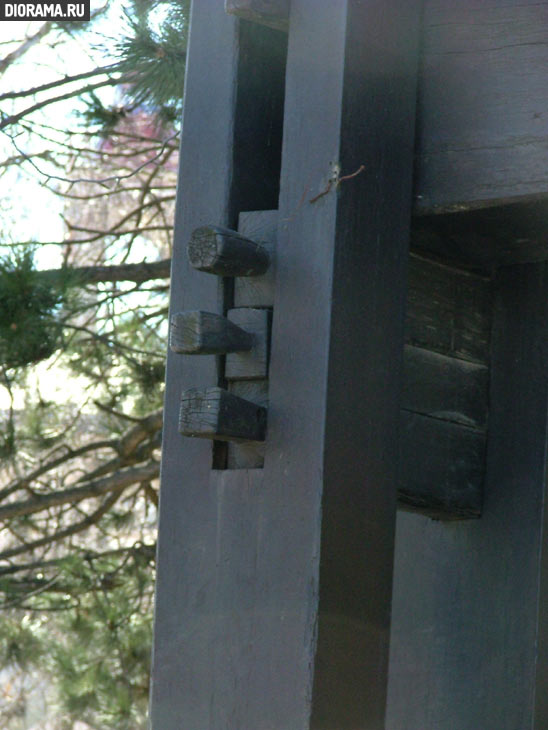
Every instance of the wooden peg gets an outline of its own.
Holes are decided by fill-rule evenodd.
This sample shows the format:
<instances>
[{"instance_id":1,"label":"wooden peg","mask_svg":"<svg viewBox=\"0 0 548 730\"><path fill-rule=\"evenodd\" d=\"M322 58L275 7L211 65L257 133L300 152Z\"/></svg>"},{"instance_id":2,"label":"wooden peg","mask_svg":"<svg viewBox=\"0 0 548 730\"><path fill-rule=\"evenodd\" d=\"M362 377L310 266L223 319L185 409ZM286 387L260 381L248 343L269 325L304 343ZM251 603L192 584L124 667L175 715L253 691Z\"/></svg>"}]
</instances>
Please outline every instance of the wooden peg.
<instances>
[{"instance_id":1,"label":"wooden peg","mask_svg":"<svg viewBox=\"0 0 548 730\"><path fill-rule=\"evenodd\" d=\"M218 314L202 311L185 311L173 315L171 319L170 334L170 347L172 351L183 354L222 354L248 351L254 346L254 336L225 317Z\"/></svg>"},{"instance_id":2,"label":"wooden peg","mask_svg":"<svg viewBox=\"0 0 548 730\"><path fill-rule=\"evenodd\" d=\"M236 15L244 19L262 24L281 30L288 30L289 6L289 0L225 0L225 8L227 13Z\"/></svg>"},{"instance_id":3,"label":"wooden peg","mask_svg":"<svg viewBox=\"0 0 548 730\"><path fill-rule=\"evenodd\" d=\"M266 430L266 418L267 412L265 408L235 395L219 387L211 387L203 389L192 389L186 390L182 393L179 423L179 432L186 436L236 442L257 441L264 441Z\"/></svg>"},{"instance_id":4,"label":"wooden peg","mask_svg":"<svg viewBox=\"0 0 548 730\"><path fill-rule=\"evenodd\" d=\"M256 276L264 274L268 269L270 262L269 256L264 247L232 230L216 226L204 226L194 230L188 245L188 255L191 265L198 270L222 276Z\"/></svg>"}]
</instances>

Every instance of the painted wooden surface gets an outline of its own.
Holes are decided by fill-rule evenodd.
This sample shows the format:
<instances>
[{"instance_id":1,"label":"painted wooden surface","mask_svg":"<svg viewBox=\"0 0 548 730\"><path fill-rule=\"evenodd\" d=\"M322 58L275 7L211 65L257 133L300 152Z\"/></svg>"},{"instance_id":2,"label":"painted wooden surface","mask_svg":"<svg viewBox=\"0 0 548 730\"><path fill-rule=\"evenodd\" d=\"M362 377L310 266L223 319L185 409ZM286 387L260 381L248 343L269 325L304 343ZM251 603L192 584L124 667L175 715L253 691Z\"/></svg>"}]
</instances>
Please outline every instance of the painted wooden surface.
<instances>
[{"instance_id":1,"label":"painted wooden surface","mask_svg":"<svg viewBox=\"0 0 548 730\"><path fill-rule=\"evenodd\" d=\"M276 263L275 254L278 220L277 210L264 210L266 211L243 212L239 214L239 231L244 235L258 241L267 252L271 260L271 264L264 275L252 277L237 277L234 283L234 304L238 307L254 306L267 307L272 307L274 303L275 275Z\"/></svg>"},{"instance_id":2,"label":"painted wooden surface","mask_svg":"<svg viewBox=\"0 0 548 730\"><path fill-rule=\"evenodd\" d=\"M512 730L527 728L542 730L548 726L547 679L548 627L546 601L548 591L546 513L546 461L548 394L548 273L547 264L508 267L500 270L495 281L495 291L486 490L481 520L455 524L434 522L417 515L398 513L387 730L469 730L473 728Z\"/></svg>"},{"instance_id":3,"label":"painted wooden surface","mask_svg":"<svg viewBox=\"0 0 548 730\"><path fill-rule=\"evenodd\" d=\"M245 619L257 586L250 586L246 571L250 556L260 549L255 545L260 524L261 476L252 471L229 482L234 470L217 479L211 468L219 450L203 439L184 439L176 430L181 392L186 388L216 386L221 376L222 358L188 357L169 352L167 369L159 531L154 643L151 696L151 727L156 730L199 730L230 727L260 727L269 715L263 696L249 708L243 699L249 695L249 666L255 665L243 636L253 628ZM272 102L283 93L283 66L273 64L272 57L284 58L285 37L267 28L251 28L226 14L219 0L193 2L185 90L184 118L173 261L170 311L201 310L222 314L233 305L230 286L220 287L219 277L194 270L187 261L186 248L193 229L213 222L234 229L239 209L274 207L278 198L281 128L276 133L275 118L281 119L282 108ZM250 173L261 178L250 188L245 181ZM243 176L240 167L250 153L252 161ZM249 664L234 664L234 657L247 655ZM279 696L274 684L270 704L277 704ZM257 56L258 49L271 49L271 57Z\"/></svg>"},{"instance_id":4,"label":"painted wooden surface","mask_svg":"<svg viewBox=\"0 0 548 730\"><path fill-rule=\"evenodd\" d=\"M287 687L285 705L293 704L299 691L311 702L310 728L371 729L383 728L396 493L394 469L397 458L398 408L410 204L418 8L406 2L380 2L292 0L290 17L283 155L270 380L270 420L264 472L265 486L275 523L285 524L286 546L268 551L277 577L284 572L281 594L286 597L286 617L309 652L309 668L302 666L304 656L284 640L276 659L275 674L297 664L309 679L308 685ZM369 170L321 196L340 166L340 176L353 173L364 163ZM302 727L303 721L278 715L270 719L273 727ZM280 617L272 617L272 633L280 635ZM287 580L287 572L301 575L300 581Z\"/></svg>"},{"instance_id":5,"label":"painted wooden surface","mask_svg":"<svg viewBox=\"0 0 548 730\"><path fill-rule=\"evenodd\" d=\"M415 255L411 255L409 270L409 283L406 332L406 343L447 355L484 364L488 361L491 301L489 280Z\"/></svg>"},{"instance_id":6,"label":"painted wooden surface","mask_svg":"<svg viewBox=\"0 0 548 730\"><path fill-rule=\"evenodd\" d=\"M485 458L486 436L482 431L455 423L402 410L401 456L399 460L401 477L398 492L398 505L441 519L459 519L479 516L481 512L485 471Z\"/></svg>"},{"instance_id":7,"label":"painted wooden surface","mask_svg":"<svg viewBox=\"0 0 548 730\"><path fill-rule=\"evenodd\" d=\"M485 429L487 424L488 396L488 370L487 366L443 355L424 349L406 345L404 349L404 367L402 401L402 408L430 417L461 424L472 428Z\"/></svg>"},{"instance_id":8,"label":"painted wooden surface","mask_svg":"<svg viewBox=\"0 0 548 730\"><path fill-rule=\"evenodd\" d=\"M262 469L264 465L265 447L265 443L253 442L248 443L231 443L228 445L227 462L227 469ZM251 381L234 381L229 383L228 387L231 393L264 407L268 409L269 402L268 393L268 380L253 380Z\"/></svg>"},{"instance_id":9,"label":"painted wooden surface","mask_svg":"<svg viewBox=\"0 0 548 730\"><path fill-rule=\"evenodd\" d=\"M280 213L270 379L269 433L263 470L208 471L207 452L174 442L172 416L168 413L161 513L153 700L153 730L203 730L209 728L380 730L384 722L396 486L399 410L411 181L418 9L401 0L379 2L293 0L289 37ZM234 61L235 39L217 14L218 2L194 3L194 51L187 72L195 84ZM187 211L178 234L179 246L196 218L195 195L204 194L197 211L213 203L221 225L234 213L254 207L234 202L242 193L235 170L231 191L226 217L207 187L216 168L206 139L193 142L200 160L184 169L180 190ZM184 126L188 135L211 117L226 124L227 91L217 99L210 89L188 91ZM198 303L207 274L188 273L175 281L177 310L212 307L211 301ZM337 161L343 172L354 172L364 160L380 171L359 177L311 203L307 201L324 189ZM187 365L174 365L167 405L183 381L189 386ZM238 71L237 106L253 84L241 85ZM236 111L235 134L247 128ZM353 333L358 329L366 334L356 348ZM237 169L240 152L231 157Z\"/></svg>"},{"instance_id":10,"label":"painted wooden surface","mask_svg":"<svg viewBox=\"0 0 548 730\"><path fill-rule=\"evenodd\" d=\"M263 379L268 376L268 359L269 355L271 311L267 309L262 309L250 307L241 307L228 310L227 316L229 321L249 334L252 339L252 346L247 352L232 352L226 356L225 377L228 381Z\"/></svg>"},{"instance_id":11,"label":"painted wooden surface","mask_svg":"<svg viewBox=\"0 0 548 730\"><path fill-rule=\"evenodd\" d=\"M412 245L415 249L439 256L447 262L489 273L495 267L517 263L541 262L548 259L548 201L528 201L456 213L421 216L415 217L412 228Z\"/></svg>"},{"instance_id":12,"label":"painted wooden surface","mask_svg":"<svg viewBox=\"0 0 548 730\"><path fill-rule=\"evenodd\" d=\"M217 491L210 487L211 446L207 441L188 439L183 442L177 428L180 397L183 388L216 385L218 375L214 358L182 358L174 353L168 353L160 501L154 644L151 689L151 723L153 730L180 730L182 719L189 730L196 730L211 726L204 708L211 696L207 655L212 646L208 641L200 640L208 614L200 611L200 606L214 606L214 591L207 577L215 575L215 553L199 548L215 541L216 524L209 516L217 512ZM192 230L213 220L228 225L232 145L233 90L237 69L236 22L223 12L216 12L217 0L201 0L199 5L205 13L198 12L195 3L192 15L186 81L185 121L182 137L182 148L172 270L171 309L173 313L187 309L203 309L221 313L217 278L195 271L188 263L186 248ZM181 575L194 576L193 580L183 581ZM202 171L204 163L209 168L207 176ZM207 92L204 86L204 73L208 79ZM203 125L204 113L209 122Z\"/></svg>"},{"instance_id":13,"label":"painted wooden surface","mask_svg":"<svg viewBox=\"0 0 548 730\"><path fill-rule=\"evenodd\" d=\"M535 0L507 0L503 3L492 0L467 0L457 3L452 0L424 0L419 93L415 207L418 212L459 211L548 195L548 92L545 82L545 70L548 64L548 3ZM288 25L277 18L289 15L288 3L265 0L227 0L227 5L260 23L275 15L280 28Z\"/></svg>"},{"instance_id":14,"label":"painted wooden surface","mask_svg":"<svg viewBox=\"0 0 548 730\"><path fill-rule=\"evenodd\" d=\"M418 210L457 210L548 194L548 88L546 84L546 69L548 65L548 3L535 0L467 0L457 3L452 0L425 0L424 7L418 114L418 156L416 170L416 206Z\"/></svg>"},{"instance_id":15,"label":"painted wooden surface","mask_svg":"<svg viewBox=\"0 0 548 730\"><path fill-rule=\"evenodd\" d=\"M287 30L288 25L289 7L290 0L225 0L225 5L227 12L236 15L241 18L283 30Z\"/></svg>"},{"instance_id":16,"label":"painted wooden surface","mask_svg":"<svg viewBox=\"0 0 548 730\"><path fill-rule=\"evenodd\" d=\"M445 265L411 253L410 262L410 283L406 308L406 341L420 343L421 348L407 343L404 349L403 387L401 397L402 449L400 454L402 476L398 486L398 504L406 509L414 509L441 519L460 519L480 516L485 465L485 448L488 404L488 353L490 349L491 309L491 282L487 277ZM240 214L240 224L247 234L260 240L267 239L272 258L271 272L275 271L275 247L277 211L259 211ZM243 277L235 282L235 295L258 303L274 301L273 279L263 281L263 277ZM262 467L265 450L247 446L229 448L229 468ZM258 401L263 405L268 402L268 391L260 389ZM243 364L248 354L227 357L227 378L231 378L228 368L230 357L238 357ZM356 346L367 334L358 330L355 334ZM235 453L250 453L250 460L234 458ZM253 377L254 369L241 372L244 379ZM257 311L243 307L237 312ZM260 286L249 289L257 280Z\"/></svg>"}]
</instances>

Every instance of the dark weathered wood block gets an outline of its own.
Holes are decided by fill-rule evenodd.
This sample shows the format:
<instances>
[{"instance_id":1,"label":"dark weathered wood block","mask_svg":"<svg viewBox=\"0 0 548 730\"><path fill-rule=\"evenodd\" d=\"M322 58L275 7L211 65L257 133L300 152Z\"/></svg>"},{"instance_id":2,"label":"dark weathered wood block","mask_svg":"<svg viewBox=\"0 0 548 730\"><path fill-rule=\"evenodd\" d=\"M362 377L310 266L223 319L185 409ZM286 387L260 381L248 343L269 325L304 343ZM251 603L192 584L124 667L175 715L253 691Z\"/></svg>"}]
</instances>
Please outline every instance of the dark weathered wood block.
<instances>
[{"instance_id":1,"label":"dark weathered wood block","mask_svg":"<svg viewBox=\"0 0 548 730\"><path fill-rule=\"evenodd\" d=\"M489 279L416 256L411 254L410 259L406 322L406 343L454 357L484 364L488 362L491 314L491 292Z\"/></svg>"},{"instance_id":2,"label":"dark weathered wood block","mask_svg":"<svg viewBox=\"0 0 548 730\"><path fill-rule=\"evenodd\" d=\"M179 424L179 432L185 436L228 441L265 441L267 413L265 408L235 395L219 387L211 387L203 389L195 388L184 391L181 400Z\"/></svg>"},{"instance_id":3,"label":"dark weathered wood block","mask_svg":"<svg viewBox=\"0 0 548 730\"><path fill-rule=\"evenodd\" d=\"M548 3L535 0L510 0L503 2L486 2L482 0L425 0L423 11L422 58L419 83L418 128L418 154L415 185L417 210L422 212L463 210L548 195L548 86L545 81L548 64Z\"/></svg>"},{"instance_id":4,"label":"dark weathered wood block","mask_svg":"<svg viewBox=\"0 0 548 730\"><path fill-rule=\"evenodd\" d=\"M227 314L228 320L240 329L250 335L252 342L252 346L247 352L233 352L227 355L225 369L225 378L230 381L262 379L267 377L268 369L268 353L271 312L267 309L247 308L241 308L231 309Z\"/></svg>"},{"instance_id":5,"label":"dark weathered wood block","mask_svg":"<svg viewBox=\"0 0 548 730\"><path fill-rule=\"evenodd\" d=\"M548 259L548 200L534 200L454 213L415 216L413 221L412 234L412 245L415 249L434 254L439 257L479 271L491 272L494 267L522 263L542 262Z\"/></svg>"},{"instance_id":6,"label":"dark weathered wood block","mask_svg":"<svg viewBox=\"0 0 548 730\"><path fill-rule=\"evenodd\" d=\"M233 14L244 19L282 30L287 30L288 25L289 7L289 0L225 0L225 8L227 13Z\"/></svg>"},{"instance_id":7,"label":"dark weathered wood block","mask_svg":"<svg viewBox=\"0 0 548 730\"><path fill-rule=\"evenodd\" d=\"M257 276L265 273L269 266L270 260L267 252L261 245L245 237L234 231L218 226L203 226L194 230L188 245L188 255L190 263L195 269L220 276Z\"/></svg>"},{"instance_id":8,"label":"dark weathered wood block","mask_svg":"<svg viewBox=\"0 0 548 730\"><path fill-rule=\"evenodd\" d=\"M404 366L402 400L402 408L430 417L452 422L479 429L486 429L488 402L488 366L446 356L424 349L406 345L404 349ZM428 450L424 457L428 459Z\"/></svg>"},{"instance_id":9,"label":"dark weathered wood block","mask_svg":"<svg viewBox=\"0 0 548 730\"><path fill-rule=\"evenodd\" d=\"M254 334L246 331L229 319L218 314L201 311L188 311L175 314L171 317L170 336L170 347L172 351L182 354L223 354L251 350L255 342Z\"/></svg>"},{"instance_id":10,"label":"dark weathered wood block","mask_svg":"<svg viewBox=\"0 0 548 730\"><path fill-rule=\"evenodd\" d=\"M480 430L410 412L402 411L402 427L401 478L398 490L398 503L400 507L406 507L440 519L460 519L480 516L481 511L485 464L486 434Z\"/></svg>"},{"instance_id":11,"label":"dark weathered wood block","mask_svg":"<svg viewBox=\"0 0 548 730\"><path fill-rule=\"evenodd\" d=\"M229 470L238 469L253 469L262 468L264 464L265 449L266 445L265 442L253 442L235 443L233 442L228 444L227 467ZM237 396L266 408L268 407L268 380L255 380L253 381L236 381L230 382L228 387L230 392Z\"/></svg>"},{"instance_id":12,"label":"dark weathered wood block","mask_svg":"<svg viewBox=\"0 0 548 730\"><path fill-rule=\"evenodd\" d=\"M494 291L489 427L485 492L481 518L449 526L427 520L421 515L400 513L398 517L391 638L390 675L386 730L507 730L548 728L548 562L547 503L548 305L548 266L527 265L504 268L495 274Z\"/></svg>"},{"instance_id":13,"label":"dark weathered wood block","mask_svg":"<svg viewBox=\"0 0 548 730\"><path fill-rule=\"evenodd\" d=\"M237 277L234 282L234 307L272 307L274 303L275 279L275 266L270 266L264 274L251 277ZM267 252L271 260L274 260L276 244L278 217L276 209L261 211L245 212L240 214L238 230L240 234L252 240L260 241L261 245Z\"/></svg>"}]
</instances>

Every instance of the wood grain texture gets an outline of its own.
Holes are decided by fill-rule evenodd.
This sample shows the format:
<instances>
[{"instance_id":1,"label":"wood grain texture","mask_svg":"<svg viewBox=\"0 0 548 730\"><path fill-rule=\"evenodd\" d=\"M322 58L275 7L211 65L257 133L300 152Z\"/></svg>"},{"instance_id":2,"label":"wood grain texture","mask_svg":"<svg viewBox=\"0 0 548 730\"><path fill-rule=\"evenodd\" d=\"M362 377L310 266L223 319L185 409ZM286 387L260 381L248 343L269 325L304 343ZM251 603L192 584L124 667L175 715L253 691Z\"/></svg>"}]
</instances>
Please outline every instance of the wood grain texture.
<instances>
[{"instance_id":1,"label":"wood grain texture","mask_svg":"<svg viewBox=\"0 0 548 730\"><path fill-rule=\"evenodd\" d=\"M214 550L204 550L204 545L215 544L216 521L209 516L217 513L217 493L210 488L212 444L203 439L185 439L177 432L181 391L189 387L207 387L217 382L216 358L183 358L169 350L167 361L159 519L153 662L151 674L150 722L153 730L180 730L182 716L187 730L200 730L211 725L211 701L212 667L207 658L212 646L204 630L203 607L213 615L218 597L212 587L217 568ZM233 225L229 218L233 148L238 142L233 130L234 96L239 50L236 22L225 13L217 0L202 0L192 5L187 65L182 143L186 153L179 171L170 298L171 312L202 309L220 313L219 279L194 270L187 261L186 246L193 230L214 221L226 226Z\"/></svg>"},{"instance_id":2,"label":"wood grain texture","mask_svg":"<svg viewBox=\"0 0 548 730\"><path fill-rule=\"evenodd\" d=\"M183 436L230 441L264 441L266 432L266 409L233 394L219 387L211 387L203 389L195 388L186 390L182 393L179 422L179 431Z\"/></svg>"},{"instance_id":3,"label":"wood grain texture","mask_svg":"<svg viewBox=\"0 0 548 730\"><path fill-rule=\"evenodd\" d=\"M468 426L474 428L485 429L487 424L488 398L488 366L450 357L424 349L406 345L404 349L404 363L402 401L402 407L406 410L427 416ZM427 448L423 459L428 460L429 452Z\"/></svg>"},{"instance_id":4,"label":"wood grain texture","mask_svg":"<svg viewBox=\"0 0 548 730\"><path fill-rule=\"evenodd\" d=\"M227 314L228 320L240 329L248 333L251 339L252 346L247 352L233 352L227 355L225 367L225 378L229 381L263 379L268 376L268 366L271 311L267 309L260 309L247 307L230 309Z\"/></svg>"},{"instance_id":5,"label":"wood grain texture","mask_svg":"<svg viewBox=\"0 0 548 730\"><path fill-rule=\"evenodd\" d=\"M402 411L402 424L401 479L398 491L398 505L418 510L423 514L438 518L459 519L479 516L481 511L485 465L486 434L480 430L415 413Z\"/></svg>"},{"instance_id":6,"label":"wood grain texture","mask_svg":"<svg viewBox=\"0 0 548 730\"><path fill-rule=\"evenodd\" d=\"M264 464L265 448L265 443L254 442L246 443L235 443L233 442L228 444L228 459L227 466L229 470L234 469L255 469L262 468ZM228 388L231 393L246 400L268 409L269 402L268 397L268 380L257 380L255 381L236 381L229 383Z\"/></svg>"},{"instance_id":7,"label":"wood grain texture","mask_svg":"<svg viewBox=\"0 0 548 730\"><path fill-rule=\"evenodd\" d=\"M289 19L289 0L225 0L225 8L227 12L249 21L260 23L277 29L287 31Z\"/></svg>"},{"instance_id":8,"label":"wood grain texture","mask_svg":"<svg viewBox=\"0 0 548 730\"><path fill-rule=\"evenodd\" d=\"M244 236L258 242L268 253L271 263L268 269L263 275L252 277L239 277L234 280L234 305L238 307L273 306L274 302L275 276L275 254L278 218L277 210L266 210L240 213L238 231Z\"/></svg>"},{"instance_id":9,"label":"wood grain texture","mask_svg":"<svg viewBox=\"0 0 548 730\"><path fill-rule=\"evenodd\" d=\"M481 0L426 0L424 4L422 50L418 112L418 151L415 207L421 211L454 211L528 198L533 199L548 194L548 89L546 83L546 69L548 65L548 3L535 0L510 0L500 3Z\"/></svg>"},{"instance_id":10,"label":"wood grain texture","mask_svg":"<svg viewBox=\"0 0 548 730\"><path fill-rule=\"evenodd\" d=\"M212 471L212 444L206 439L182 437L178 432L178 413L182 390L191 387L206 388L218 382L217 358L182 357L169 351L167 368L158 547L154 643L150 712L152 730L188 730L211 728L259 728L282 705L290 713L281 727L294 727L295 707L304 702L301 694L290 704L286 689L295 687L301 674L292 658L283 662L284 671L260 682L263 656L278 650L282 639L295 648L297 630L273 637L267 630L265 617L274 613L271 591L259 591L260 576L268 575L271 583L276 581L269 571L258 568L263 550L259 527L270 519L260 484L263 476L260 470ZM271 209L278 199L283 84L286 36L268 28L241 22L226 14L220 0L200 0L191 6L182 142L185 152L179 175L171 285L171 311L202 310L221 313L232 305L219 285L224 280L198 272L189 263L185 248L195 228L213 223L235 229L239 210ZM287 539L274 528L269 535L273 543ZM253 609L254 623L244 619ZM261 54L270 43L272 54ZM254 581L248 578L251 569L256 571Z\"/></svg>"},{"instance_id":11,"label":"wood grain texture","mask_svg":"<svg viewBox=\"0 0 548 730\"><path fill-rule=\"evenodd\" d=\"M380 730L384 725L386 675L398 455L399 407L414 132L416 48L419 7L412 3L388 0L291 0L283 146L270 377L269 430L263 473L264 491L273 525L284 526L284 546L265 539L264 565L270 565L269 592L275 575L278 594L284 597L283 626L278 614L268 621L270 635L277 636L278 646L259 675L274 677L298 669L302 681L284 684L284 707L268 717L271 727L350 730ZM343 176L365 165L367 171L311 203L327 186L337 162ZM308 713L288 715L299 694L309 706ZM286 636L300 637L295 641L305 651L290 650Z\"/></svg>"},{"instance_id":12,"label":"wood grain texture","mask_svg":"<svg viewBox=\"0 0 548 730\"><path fill-rule=\"evenodd\" d=\"M484 364L488 363L491 314L491 289L489 280L480 276L411 255L409 269L409 282L407 306L406 343L451 356Z\"/></svg>"},{"instance_id":13,"label":"wood grain texture","mask_svg":"<svg viewBox=\"0 0 548 730\"><path fill-rule=\"evenodd\" d=\"M500 268L495 280L487 466L481 519L454 524L431 521L420 515L398 513L387 730L418 729L425 730L486 728L542 730L548 726L548 612L547 507L548 365L548 266L541 264Z\"/></svg>"},{"instance_id":14,"label":"wood grain texture","mask_svg":"<svg viewBox=\"0 0 548 730\"><path fill-rule=\"evenodd\" d=\"M270 263L268 255L261 245L231 230L214 224L197 228L193 231L188 247L188 255L191 265L197 270L224 277L243 276L254 276L264 274Z\"/></svg>"},{"instance_id":15,"label":"wood grain texture","mask_svg":"<svg viewBox=\"0 0 548 730\"><path fill-rule=\"evenodd\" d=\"M412 229L412 247L417 250L434 254L449 262L480 271L490 272L496 267L515 264L541 262L548 259L548 201L541 200L501 205L456 213L418 216L414 218Z\"/></svg>"},{"instance_id":16,"label":"wood grain texture","mask_svg":"<svg viewBox=\"0 0 548 730\"><path fill-rule=\"evenodd\" d=\"M251 350L256 342L255 333L247 332L228 318L218 314L196 310L173 314L170 321L170 347L172 351L181 354L224 354Z\"/></svg>"}]
</instances>

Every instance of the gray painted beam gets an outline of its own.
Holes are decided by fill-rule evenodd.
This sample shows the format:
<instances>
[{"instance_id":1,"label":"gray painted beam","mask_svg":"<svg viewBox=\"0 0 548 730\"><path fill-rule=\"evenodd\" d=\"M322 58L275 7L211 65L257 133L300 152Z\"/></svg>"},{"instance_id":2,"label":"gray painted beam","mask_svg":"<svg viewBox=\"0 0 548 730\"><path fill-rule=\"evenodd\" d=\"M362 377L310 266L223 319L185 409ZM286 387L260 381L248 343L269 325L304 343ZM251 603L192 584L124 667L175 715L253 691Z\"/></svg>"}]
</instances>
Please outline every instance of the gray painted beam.
<instances>
[{"instance_id":1,"label":"gray painted beam","mask_svg":"<svg viewBox=\"0 0 548 730\"><path fill-rule=\"evenodd\" d=\"M152 730L202 730L214 727L210 712L212 688L211 647L205 629L215 603L216 554L212 547L216 541L217 490L210 482L212 455L211 444L201 439L184 439L178 432L178 413L182 389L217 385L218 376L214 358L183 357L169 352L167 365L158 547L158 564L150 714ZM212 221L228 226L232 167L234 92L238 53L236 20L225 13L219 0L201 0L193 3L185 89L184 118L172 271L171 311L200 310L222 313L218 278L194 270L187 261L186 247L193 230Z\"/></svg>"},{"instance_id":2,"label":"gray painted beam","mask_svg":"<svg viewBox=\"0 0 548 730\"><path fill-rule=\"evenodd\" d=\"M261 623L272 644L260 647L254 686L282 698L262 727L334 730L381 730L384 720L396 490L399 408L410 209L416 76L416 46L419 5L401 1L292 0L290 15L279 231L276 252L276 290L271 353L269 426L264 469L264 490L268 517L257 565L263 588ZM364 165L363 172L338 184L338 178L358 171Z\"/></svg>"},{"instance_id":3,"label":"gray painted beam","mask_svg":"<svg viewBox=\"0 0 548 730\"><path fill-rule=\"evenodd\" d=\"M176 431L181 392L189 388L211 388L220 384L215 357L186 357L168 353L161 488L155 623L150 715L152 730L217 730L228 727L257 729L271 727L269 707L279 704L281 697L273 692L270 697L251 692L257 658L249 646L272 638L252 633L260 628L260 575L255 573L252 582L249 571L254 570L264 516L262 512L261 473L243 470L220 472L211 468L219 463L219 449L203 439L184 438ZM197 0L192 7L172 274L171 311L200 310L223 314L232 306L230 285L219 287L220 278L192 269L185 252L194 229L214 223L234 229L239 209L271 208L277 198L281 131L275 124L281 116L286 36L267 28L241 23L226 14L220 0Z\"/></svg>"},{"instance_id":4,"label":"gray painted beam","mask_svg":"<svg viewBox=\"0 0 548 730\"><path fill-rule=\"evenodd\" d=\"M431 521L421 516L398 513L387 730L469 730L473 728L507 730L548 728L548 628L547 601L548 591L546 511L548 380L548 266L532 264L502 268L495 279L495 301L492 346L489 426L485 495L481 519L456 525Z\"/></svg>"}]
</instances>

